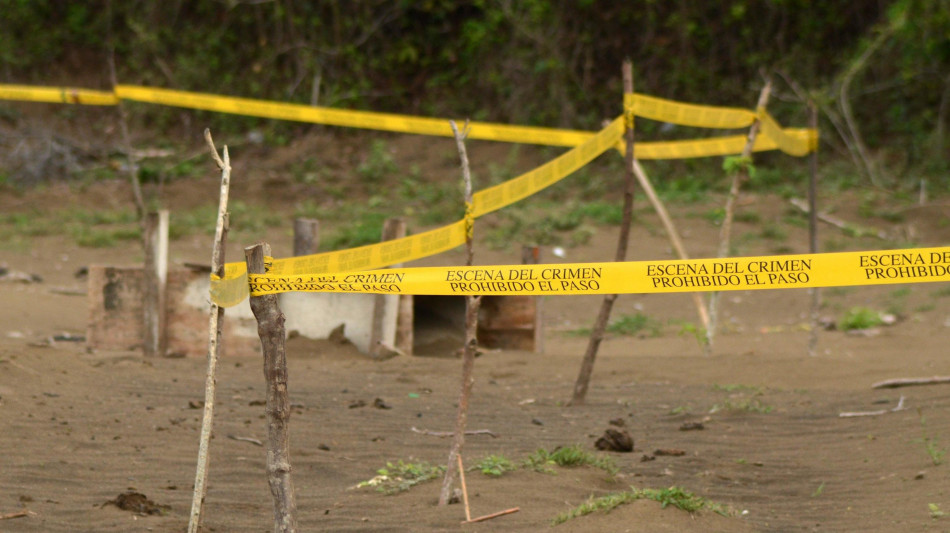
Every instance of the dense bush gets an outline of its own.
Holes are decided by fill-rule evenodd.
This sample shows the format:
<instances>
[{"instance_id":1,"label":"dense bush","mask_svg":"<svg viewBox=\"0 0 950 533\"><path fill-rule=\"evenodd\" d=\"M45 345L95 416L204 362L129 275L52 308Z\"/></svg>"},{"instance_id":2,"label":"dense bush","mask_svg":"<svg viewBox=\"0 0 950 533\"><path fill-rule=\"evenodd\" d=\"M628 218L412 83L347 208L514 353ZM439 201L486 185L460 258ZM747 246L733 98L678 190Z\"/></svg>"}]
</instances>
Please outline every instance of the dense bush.
<instances>
[{"instance_id":1,"label":"dense bush","mask_svg":"<svg viewBox=\"0 0 950 533\"><path fill-rule=\"evenodd\" d=\"M771 108L784 124L806 124L803 97L816 98L831 116L847 98L866 143L903 168L928 161L943 169L950 96L950 0L811 1L807 0L732 0L720 2L512 0L369 0L357 2L281 0L149 0L61 2L54 0L0 0L0 83L109 85L107 58L114 47L119 81L190 90L321 104L329 106L589 129L619 112L620 64L625 57L634 60L637 91L688 101L752 107L764 73L781 73Z\"/></svg>"}]
</instances>

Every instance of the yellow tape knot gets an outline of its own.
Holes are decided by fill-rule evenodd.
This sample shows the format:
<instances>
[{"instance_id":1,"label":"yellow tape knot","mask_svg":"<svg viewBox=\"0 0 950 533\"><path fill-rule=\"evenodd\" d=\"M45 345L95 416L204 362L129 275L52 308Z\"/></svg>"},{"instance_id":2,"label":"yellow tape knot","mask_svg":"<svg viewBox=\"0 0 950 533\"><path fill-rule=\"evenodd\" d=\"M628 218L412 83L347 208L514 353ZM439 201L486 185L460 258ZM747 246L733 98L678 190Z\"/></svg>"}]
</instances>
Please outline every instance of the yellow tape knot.
<instances>
[{"instance_id":1,"label":"yellow tape knot","mask_svg":"<svg viewBox=\"0 0 950 533\"><path fill-rule=\"evenodd\" d=\"M474 237L474 207L472 202L466 202L465 215L464 213L465 231L466 239L471 241Z\"/></svg>"}]
</instances>

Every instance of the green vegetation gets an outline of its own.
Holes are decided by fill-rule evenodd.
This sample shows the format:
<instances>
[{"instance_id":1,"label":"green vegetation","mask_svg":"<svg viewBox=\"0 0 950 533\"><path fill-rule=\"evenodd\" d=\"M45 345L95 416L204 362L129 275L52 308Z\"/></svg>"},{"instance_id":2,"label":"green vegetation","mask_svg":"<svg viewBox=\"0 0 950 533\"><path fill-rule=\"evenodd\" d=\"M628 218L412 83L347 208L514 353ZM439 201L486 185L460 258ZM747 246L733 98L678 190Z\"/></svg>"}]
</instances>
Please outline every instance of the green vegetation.
<instances>
[{"instance_id":1,"label":"green vegetation","mask_svg":"<svg viewBox=\"0 0 950 533\"><path fill-rule=\"evenodd\" d=\"M321 250L336 250L377 243L381 240L383 222L388 218L384 214L373 212L366 212L356 219L339 227L320 243Z\"/></svg>"},{"instance_id":2,"label":"green vegetation","mask_svg":"<svg viewBox=\"0 0 950 533\"><path fill-rule=\"evenodd\" d=\"M399 460L395 462L387 462L385 466L376 471L377 475L370 479L359 483L356 488L374 487L377 491L387 494L394 494L408 490L416 485L443 476L446 467L432 465L424 461L415 462ZM586 452L579 444L556 448L551 451L538 449L521 462L521 467L543 473L552 474L556 473L553 467L575 467L588 466L600 469L613 476L620 470L611 457ZM469 467L469 471L479 471L484 475L498 477L507 472L516 471L519 465L501 455L493 454L481 459Z\"/></svg>"},{"instance_id":3,"label":"green vegetation","mask_svg":"<svg viewBox=\"0 0 950 533\"><path fill-rule=\"evenodd\" d=\"M764 388L760 386L747 385L741 384L727 384L725 385L715 384L713 390L721 391L730 393L730 397L713 405L709 412L711 413L722 412L746 412L763 414L767 414L773 411L775 407L763 403L759 398L765 394Z\"/></svg>"},{"instance_id":4,"label":"green vegetation","mask_svg":"<svg viewBox=\"0 0 950 533\"><path fill-rule=\"evenodd\" d=\"M759 83L762 65L776 66L775 91L792 97L772 100L769 110L784 124L806 124L806 99L814 100L821 112L822 142L847 171L828 172L845 187L868 182L910 191L925 176L933 192L949 186L945 101L950 57L946 43L950 14L947 3L928 0L890 0L872 3L756 2L741 0L714 14L701 3L686 5L658 2L634 11L622 3L581 2L562 4L531 0L515 4L490 2L307 3L294 6L270 2L160 2L143 9L142 3L99 0L62 5L48 0L6 2L4 9L5 32L0 35L0 62L5 78L15 83L70 85L88 79L114 47L119 80L127 83L346 108L591 130L618 113L619 64L629 55L638 71L637 91L683 101L751 107L750 84ZM129 103L130 114L154 131L179 133L183 125L209 123L214 131L236 134L258 129L267 146L286 146L303 128L298 124L196 111L187 111ZM800 191L804 175L797 160L756 155L757 168L748 185ZM662 174L683 179L657 185L662 197L698 197L693 184L717 182L713 172L697 172L704 165L676 160L660 166ZM692 135L692 130L644 120L636 126L645 139L673 140ZM392 169L387 152L375 146L361 168L363 179L379 179ZM189 167L145 161L142 177L147 180L192 175ZM724 159L728 172L748 167L750 162L734 157ZM22 171L0 171L0 182L18 182ZM68 107L59 115L80 121L86 110ZM17 121L17 111L0 105L0 119ZM510 174L511 166L502 157L496 175ZM88 83L101 88L109 84L104 74ZM866 161L855 150L866 146L872 157ZM656 54L652 42L676 53ZM630 27L650 27L652 32L628 32Z\"/></svg>"},{"instance_id":5,"label":"green vegetation","mask_svg":"<svg viewBox=\"0 0 950 533\"><path fill-rule=\"evenodd\" d=\"M506 472L516 470L515 464L504 456L492 454L483 458L470 468L470 470L480 471L482 474L495 477L503 475Z\"/></svg>"},{"instance_id":6,"label":"green vegetation","mask_svg":"<svg viewBox=\"0 0 950 533\"><path fill-rule=\"evenodd\" d=\"M815 489L811 495L812 498L816 498L822 495L824 491L826 484L827 483L823 482Z\"/></svg>"},{"instance_id":7,"label":"green vegetation","mask_svg":"<svg viewBox=\"0 0 950 533\"><path fill-rule=\"evenodd\" d=\"M589 453L578 445L557 448L549 452L543 449L538 449L524 461L523 466L540 472L553 473L551 467L555 465L565 467L590 466L601 469L612 475L616 474L619 470L611 457Z\"/></svg>"},{"instance_id":8,"label":"green vegetation","mask_svg":"<svg viewBox=\"0 0 950 533\"><path fill-rule=\"evenodd\" d=\"M408 490L414 486L441 476L444 472L444 467L431 465L425 462L412 463L399 460L395 463L387 462L386 466L377 470L377 476L367 481L362 482L357 485L358 488L369 487L375 487L377 491L387 494L394 494Z\"/></svg>"},{"instance_id":9,"label":"green vegetation","mask_svg":"<svg viewBox=\"0 0 950 533\"><path fill-rule=\"evenodd\" d=\"M774 410L773 406L762 403L758 398L753 397L751 398L729 398L717 403L710 409L709 413L724 412L746 412L764 414L768 414Z\"/></svg>"},{"instance_id":10,"label":"green vegetation","mask_svg":"<svg viewBox=\"0 0 950 533\"><path fill-rule=\"evenodd\" d=\"M869 308L860 306L851 308L838 322L838 328L844 331L867 329L877 327L884 323L879 312Z\"/></svg>"},{"instance_id":11,"label":"green vegetation","mask_svg":"<svg viewBox=\"0 0 950 533\"><path fill-rule=\"evenodd\" d=\"M658 337L662 335L663 331L663 323L642 313L637 312L633 314L624 314L607 325L605 332L611 334L625 336ZM592 328L577 328L568 332L569 335L576 336L590 336Z\"/></svg>"},{"instance_id":12,"label":"green vegetation","mask_svg":"<svg viewBox=\"0 0 950 533\"><path fill-rule=\"evenodd\" d=\"M725 516L730 513L724 506L712 502L676 486L665 489L640 489L633 487L626 491L613 493L597 498L592 497L586 502L575 508L556 516L552 521L552 525L558 525L573 519L597 512L607 513L622 505L645 499L659 502L662 508L669 506L691 513L706 509Z\"/></svg>"},{"instance_id":13,"label":"green vegetation","mask_svg":"<svg viewBox=\"0 0 950 533\"><path fill-rule=\"evenodd\" d=\"M657 337L661 335L662 325L660 322L642 313L637 312L631 315L627 314L621 315L619 318L608 325L606 331L613 334L629 336L642 335L652 337Z\"/></svg>"},{"instance_id":14,"label":"green vegetation","mask_svg":"<svg viewBox=\"0 0 950 533\"><path fill-rule=\"evenodd\" d=\"M942 511L939 505L935 503L929 503L928 508L930 515L930 517L934 520L938 519L945 516L947 514L943 511Z\"/></svg>"},{"instance_id":15,"label":"green vegetation","mask_svg":"<svg viewBox=\"0 0 950 533\"><path fill-rule=\"evenodd\" d=\"M390 149L385 141L378 139L374 139L371 143L369 152L365 159L357 166L356 171L359 176L368 183L376 185L377 184L396 181L391 178L394 178L398 170Z\"/></svg>"},{"instance_id":16,"label":"green vegetation","mask_svg":"<svg viewBox=\"0 0 950 533\"><path fill-rule=\"evenodd\" d=\"M729 392L750 392L757 395L761 395L764 391L763 387L754 385L736 384L715 384L712 386L713 390Z\"/></svg>"}]
</instances>

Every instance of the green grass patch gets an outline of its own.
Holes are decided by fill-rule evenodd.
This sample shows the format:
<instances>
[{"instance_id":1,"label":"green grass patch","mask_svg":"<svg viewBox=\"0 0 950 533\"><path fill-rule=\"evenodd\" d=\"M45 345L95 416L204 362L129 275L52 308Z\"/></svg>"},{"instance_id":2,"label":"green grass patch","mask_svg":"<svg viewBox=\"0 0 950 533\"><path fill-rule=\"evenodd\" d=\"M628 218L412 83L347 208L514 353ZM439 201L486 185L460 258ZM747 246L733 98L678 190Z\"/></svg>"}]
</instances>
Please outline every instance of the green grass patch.
<instances>
[{"instance_id":1,"label":"green grass patch","mask_svg":"<svg viewBox=\"0 0 950 533\"><path fill-rule=\"evenodd\" d=\"M758 398L753 397L751 398L729 398L713 405L709 412L711 413L722 412L745 412L763 414L768 414L774 410L773 406L762 403Z\"/></svg>"},{"instance_id":2,"label":"green grass patch","mask_svg":"<svg viewBox=\"0 0 950 533\"><path fill-rule=\"evenodd\" d=\"M844 331L867 329L877 327L884 323L879 312L870 308L857 306L850 309L842 316L838 323L838 328Z\"/></svg>"},{"instance_id":3,"label":"green grass patch","mask_svg":"<svg viewBox=\"0 0 950 533\"><path fill-rule=\"evenodd\" d=\"M622 315L620 318L608 325L607 332L618 335L631 336L640 335L652 337L657 337L661 335L662 331L662 324L658 321L642 313L637 313L630 315Z\"/></svg>"},{"instance_id":4,"label":"green grass patch","mask_svg":"<svg viewBox=\"0 0 950 533\"><path fill-rule=\"evenodd\" d=\"M662 335L663 325L661 322L646 315L640 312L630 315L621 315L618 319L613 321L606 327L605 332L611 334L625 336L658 337ZM592 332L592 328L586 327L571 330L567 332L568 335L580 337L589 336Z\"/></svg>"},{"instance_id":5,"label":"green grass patch","mask_svg":"<svg viewBox=\"0 0 950 533\"><path fill-rule=\"evenodd\" d=\"M516 465L504 456L492 454L483 458L473 465L469 470L478 471L485 475L497 477L502 475L507 472L512 471L517 469Z\"/></svg>"},{"instance_id":6,"label":"green grass patch","mask_svg":"<svg viewBox=\"0 0 950 533\"><path fill-rule=\"evenodd\" d=\"M573 445L559 448L549 452L543 449L538 449L523 462L523 467L546 473L554 473L552 466L572 467L587 466L601 469L611 475L617 474L619 469L611 457L591 453L585 450L579 445Z\"/></svg>"},{"instance_id":7,"label":"green grass patch","mask_svg":"<svg viewBox=\"0 0 950 533\"><path fill-rule=\"evenodd\" d=\"M142 238L141 229L137 227L127 228L98 228L79 225L69 226L69 232L76 244L82 247L97 248L107 248L116 246L121 242L137 240Z\"/></svg>"},{"instance_id":8,"label":"green grass patch","mask_svg":"<svg viewBox=\"0 0 950 533\"><path fill-rule=\"evenodd\" d=\"M754 385L736 384L715 384L711 387L716 391L733 392L750 392L754 394L762 394L764 391L763 387Z\"/></svg>"},{"instance_id":9,"label":"green grass patch","mask_svg":"<svg viewBox=\"0 0 950 533\"><path fill-rule=\"evenodd\" d=\"M393 157L390 149L385 141L380 139L376 139L371 142L369 150L366 156L356 169L358 175L366 182L373 184L384 183L398 172L398 168Z\"/></svg>"},{"instance_id":10,"label":"green grass patch","mask_svg":"<svg viewBox=\"0 0 950 533\"><path fill-rule=\"evenodd\" d=\"M444 467L431 465L426 462L405 462L399 460L395 463L387 462L386 466L377 470L377 475L371 479L358 484L356 488L372 487L385 494L394 494L406 491L414 486L439 477L446 471Z\"/></svg>"},{"instance_id":11,"label":"green grass patch","mask_svg":"<svg viewBox=\"0 0 950 533\"><path fill-rule=\"evenodd\" d=\"M321 242L320 250L337 250L372 244L380 242L383 224L387 216L380 213L364 213L360 218L338 228Z\"/></svg>"},{"instance_id":12,"label":"green grass patch","mask_svg":"<svg viewBox=\"0 0 950 533\"><path fill-rule=\"evenodd\" d=\"M645 499L660 502L662 509L670 506L691 513L705 509L710 510L724 516L728 516L730 512L725 506L710 501L677 486L673 486L665 489L640 489L633 487L626 491L613 493L597 498L592 497L586 502L575 508L556 516L552 521L552 525L559 525L573 519L597 512L607 513L622 505Z\"/></svg>"}]
</instances>

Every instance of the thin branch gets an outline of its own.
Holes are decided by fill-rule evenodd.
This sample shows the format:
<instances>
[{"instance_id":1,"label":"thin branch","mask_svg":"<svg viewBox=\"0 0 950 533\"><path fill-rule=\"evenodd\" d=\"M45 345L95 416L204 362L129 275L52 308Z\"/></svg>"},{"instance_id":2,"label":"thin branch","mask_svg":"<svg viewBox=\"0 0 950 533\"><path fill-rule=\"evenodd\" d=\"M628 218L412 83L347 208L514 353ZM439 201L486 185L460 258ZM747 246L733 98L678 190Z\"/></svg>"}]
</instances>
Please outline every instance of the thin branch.
<instances>
[{"instance_id":1,"label":"thin branch","mask_svg":"<svg viewBox=\"0 0 950 533\"><path fill-rule=\"evenodd\" d=\"M905 397L901 395L897 406L892 409L886 409L873 411L845 412L839 413L839 417L843 418L852 417L877 416L893 412L903 411L907 409L904 405Z\"/></svg>"},{"instance_id":2,"label":"thin branch","mask_svg":"<svg viewBox=\"0 0 950 533\"><path fill-rule=\"evenodd\" d=\"M946 384L950 383L950 376L936 376L928 378L903 378L887 380L873 384L872 389L890 388L894 388L910 386L940 384Z\"/></svg>"},{"instance_id":3,"label":"thin branch","mask_svg":"<svg viewBox=\"0 0 950 533\"><path fill-rule=\"evenodd\" d=\"M197 533L207 489L206 485L210 455L209 449L213 424L216 387L216 366L219 356L222 337L225 309L213 303L210 305L209 328L209 348L208 352L205 388L205 397L192 504L187 533ZM205 129L204 135L214 160L221 171L221 180L218 210L211 262L211 272L222 277L224 273L226 242L229 227L227 210L229 193L231 168L227 146L223 148L223 160L218 154L209 130Z\"/></svg>"},{"instance_id":4,"label":"thin branch","mask_svg":"<svg viewBox=\"0 0 950 533\"><path fill-rule=\"evenodd\" d=\"M463 448L469 400L474 382L473 372L477 348L477 330L480 296L466 296L465 329L465 343L463 347L462 368L462 375L457 412L456 424L453 443L450 449L445 475L439 497L439 506L447 505L458 470L456 461ZM465 188L466 216L466 238L467 258L466 265L472 266L474 254L473 238L474 220L471 215L471 208L473 200L472 191L472 182L467 153L464 142L469 130L469 125L467 120L464 129L460 132L455 122L450 120L450 125L453 131L460 157Z\"/></svg>"},{"instance_id":5,"label":"thin branch","mask_svg":"<svg viewBox=\"0 0 950 533\"><path fill-rule=\"evenodd\" d=\"M443 438L454 436L454 432L446 431L435 431L423 429L419 429L412 425L411 430L416 433ZM490 430L484 429L478 430L466 430L464 435L488 435L493 438L498 438L498 434Z\"/></svg>"},{"instance_id":6,"label":"thin branch","mask_svg":"<svg viewBox=\"0 0 950 533\"><path fill-rule=\"evenodd\" d=\"M472 523L484 521L502 516L520 511L520 507L517 507L475 518L462 523Z\"/></svg>"}]
</instances>

